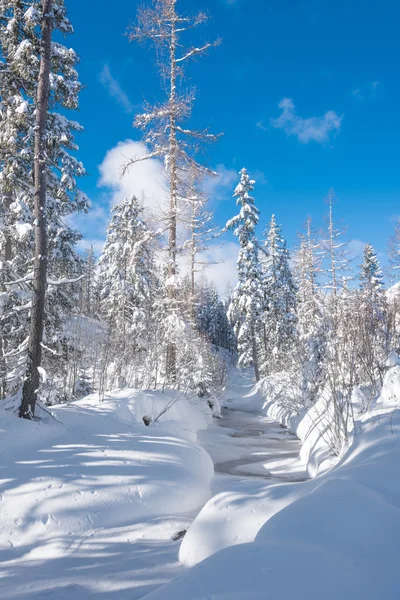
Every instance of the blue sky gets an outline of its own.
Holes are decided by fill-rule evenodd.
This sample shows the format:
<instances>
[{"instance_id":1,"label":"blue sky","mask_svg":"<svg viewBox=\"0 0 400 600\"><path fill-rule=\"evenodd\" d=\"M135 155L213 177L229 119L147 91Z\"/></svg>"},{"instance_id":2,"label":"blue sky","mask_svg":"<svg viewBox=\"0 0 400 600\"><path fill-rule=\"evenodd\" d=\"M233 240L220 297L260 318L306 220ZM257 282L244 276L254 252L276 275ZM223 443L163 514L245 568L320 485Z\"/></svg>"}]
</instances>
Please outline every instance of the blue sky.
<instances>
[{"instance_id":1,"label":"blue sky","mask_svg":"<svg viewBox=\"0 0 400 600\"><path fill-rule=\"evenodd\" d=\"M386 245L396 216L400 214L400 79L399 75L400 41L398 31L400 4L394 0L242 0L180 0L181 9L190 12L205 8L213 19L199 30L194 40L222 38L222 45L188 68L188 75L197 88L197 99L193 116L193 125L224 133L223 139L207 150L205 161L223 174L214 191L213 205L218 223L223 224L236 211L231 192L236 182L236 172L244 166L257 181L254 195L261 214L262 227L275 212L291 247L308 214L312 216L316 227L320 227L325 209L323 201L329 188L334 187L337 196L336 217L348 226L348 239L373 243L385 262ZM115 3L115 11L108 0L67 0L67 5L76 34L67 40L81 56L80 75L86 88L82 94L79 120L87 132L79 136L80 156L90 174L81 184L93 202L93 215L80 221L87 238L101 240L110 203L114 200L118 186L115 172L103 171L103 180L114 188L99 187L100 175L99 168L108 152L126 139L140 140L140 133L132 128L132 120L145 100L159 99L160 88L152 53L128 41L123 34L135 15L138 2L123 0Z\"/></svg>"}]
</instances>

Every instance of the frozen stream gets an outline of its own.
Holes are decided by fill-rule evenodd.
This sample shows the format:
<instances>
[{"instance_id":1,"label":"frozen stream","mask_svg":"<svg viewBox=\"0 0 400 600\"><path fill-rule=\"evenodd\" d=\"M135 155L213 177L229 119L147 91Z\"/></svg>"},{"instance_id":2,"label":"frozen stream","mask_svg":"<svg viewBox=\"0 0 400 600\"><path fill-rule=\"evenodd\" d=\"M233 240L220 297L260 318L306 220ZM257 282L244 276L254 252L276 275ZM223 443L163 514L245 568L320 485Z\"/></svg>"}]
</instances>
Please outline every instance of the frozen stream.
<instances>
[{"instance_id":1,"label":"frozen stream","mask_svg":"<svg viewBox=\"0 0 400 600\"><path fill-rule=\"evenodd\" d=\"M199 434L199 442L209 453L214 463L216 476L221 475L239 477L253 477L283 481L302 481L308 478L304 469L298 458L301 446L300 441L285 428L268 419L258 412L248 412L223 408L221 419L216 419L212 427Z\"/></svg>"}]
</instances>

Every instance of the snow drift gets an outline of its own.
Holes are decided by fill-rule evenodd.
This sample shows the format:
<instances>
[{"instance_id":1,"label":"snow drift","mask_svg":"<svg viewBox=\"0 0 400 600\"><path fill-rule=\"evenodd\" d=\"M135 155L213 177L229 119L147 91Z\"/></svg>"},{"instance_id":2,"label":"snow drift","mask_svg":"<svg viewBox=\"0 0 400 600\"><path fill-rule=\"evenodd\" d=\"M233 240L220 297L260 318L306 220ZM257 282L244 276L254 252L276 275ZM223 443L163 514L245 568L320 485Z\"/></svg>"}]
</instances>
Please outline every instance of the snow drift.
<instances>
[{"instance_id":1,"label":"snow drift","mask_svg":"<svg viewBox=\"0 0 400 600\"><path fill-rule=\"evenodd\" d=\"M287 598L335 600L339 597L354 600L380 600L400 597L400 576L396 565L400 541L400 482L396 475L400 458L400 367L396 366L387 372L380 396L369 412L358 415L353 434L352 443L334 468L307 482L269 485L262 482L240 482L230 491L215 497L200 512L181 546L180 557L187 566L196 565L179 579L148 596L153 599L197 600L203 598L238 600L243 599ZM304 417L297 420L297 431L306 431ZM255 392L249 397L252 408L261 396ZM312 447L318 446L314 440L307 451L309 456L317 456ZM272 403L263 406L271 411Z\"/></svg>"},{"instance_id":2,"label":"snow drift","mask_svg":"<svg viewBox=\"0 0 400 600\"><path fill-rule=\"evenodd\" d=\"M62 581L74 586L82 585L82 598L95 589L120 589L126 585L133 586L134 577L127 583L123 576L111 585L105 583L119 558L115 552L116 542L121 535L124 543L137 537L138 524L163 516L178 515L199 509L210 497L210 481L213 476L213 465L207 453L194 441L198 430L207 426L210 410L191 404L186 397L177 397L174 392L154 392L148 393L125 390L107 395L104 402L99 403L95 395L71 404L53 407L52 412L56 419L33 423L19 419L2 408L0 415L0 449L2 482L0 497L0 543L2 563L2 592L6 598L41 598L54 588L54 598L60 598L56 588ZM92 566L95 559L98 565L88 582L77 566L71 568L72 556L82 565ZM157 416L168 403L172 408L162 416L158 424L147 427L141 422L144 415ZM105 556L109 557L106 569L100 567ZM36 583L28 585L29 578ZM143 536L148 534L144 525Z\"/></svg>"}]
</instances>

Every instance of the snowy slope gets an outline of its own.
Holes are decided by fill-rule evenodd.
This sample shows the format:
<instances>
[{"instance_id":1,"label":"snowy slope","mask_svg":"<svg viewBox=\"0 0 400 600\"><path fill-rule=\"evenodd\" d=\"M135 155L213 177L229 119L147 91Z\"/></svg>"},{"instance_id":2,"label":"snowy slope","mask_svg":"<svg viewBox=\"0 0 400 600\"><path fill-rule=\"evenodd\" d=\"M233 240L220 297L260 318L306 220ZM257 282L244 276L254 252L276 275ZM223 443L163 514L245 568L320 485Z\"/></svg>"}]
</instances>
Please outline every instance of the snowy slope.
<instances>
[{"instance_id":1,"label":"snowy slope","mask_svg":"<svg viewBox=\"0 0 400 600\"><path fill-rule=\"evenodd\" d=\"M69 405L53 407L52 412L60 424L52 419L39 423L20 420L3 409L0 413L0 453L1 475L0 502L0 563L1 598L72 598L82 600L94 592L103 598L137 598L174 576L177 569L177 543L171 541L172 535L187 527L192 514L209 499L213 465L207 453L195 442L196 430L206 427L209 416L181 397L160 420L160 425L145 427L142 422L142 415L156 416L166 403L175 399L172 393L141 393L126 390L108 395L102 404L94 396ZM166 567L170 563L172 571L163 577L163 569L151 574L151 565L161 563Z\"/></svg>"},{"instance_id":2,"label":"snowy slope","mask_svg":"<svg viewBox=\"0 0 400 600\"><path fill-rule=\"evenodd\" d=\"M177 580L149 595L149 599L198 600L208 598L215 600L264 599L334 600L338 598L357 600L387 600L400 598L400 576L397 566L400 543L400 481L397 475L400 455L400 368L396 366L387 373L379 401L370 413L359 416L352 445L334 468L310 481L292 484L238 483L232 490L213 498L203 509L194 522L181 547L180 557L188 566L195 564L190 570Z\"/></svg>"}]
</instances>

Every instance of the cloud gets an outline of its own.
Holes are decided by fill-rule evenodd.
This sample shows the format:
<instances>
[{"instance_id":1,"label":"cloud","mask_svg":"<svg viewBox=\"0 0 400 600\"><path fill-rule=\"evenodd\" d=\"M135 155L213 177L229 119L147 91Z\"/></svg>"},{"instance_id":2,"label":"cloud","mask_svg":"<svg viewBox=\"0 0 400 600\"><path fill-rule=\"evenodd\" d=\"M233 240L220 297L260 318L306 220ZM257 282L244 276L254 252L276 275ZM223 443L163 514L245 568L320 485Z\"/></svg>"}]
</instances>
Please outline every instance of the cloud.
<instances>
[{"instance_id":1,"label":"cloud","mask_svg":"<svg viewBox=\"0 0 400 600\"><path fill-rule=\"evenodd\" d=\"M289 98L284 98L279 104L279 108L282 109L282 114L276 119L271 119L271 125L275 128L284 130L288 136L295 135L300 143L306 144L312 141L322 144L328 143L332 137L339 133L341 126L342 116L338 116L336 112L332 111L327 111L323 116L319 117L314 116L307 118L300 117L296 113L293 101Z\"/></svg>"},{"instance_id":2,"label":"cloud","mask_svg":"<svg viewBox=\"0 0 400 600\"><path fill-rule=\"evenodd\" d=\"M354 98L360 101L363 101L375 98L377 94L379 86L381 85L379 81L366 81L361 83L357 88L353 89L351 93Z\"/></svg>"},{"instance_id":3,"label":"cloud","mask_svg":"<svg viewBox=\"0 0 400 600\"><path fill-rule=\"evenodd\" d=\"M225 297L228 290L232 290L236 286L237 280L237 260L239 252L239 245L234 242L228 242L224 241L219 244L213 244L206 250L200 253L197 258L200 262L205 263L203 271L197 273L197 282L204 275L208 281L213 282L220 296ZM181 278L189 274L189 264L187 258L181 256L178 260L179 264L179 271Z\"/></svg>"},{"instance_id":4,"label":"cloud","mask_svg":"<svg viewBox=\"0 0 400 600\"><path fill-rule=\"evenodd\" d=\"M124 110L127 113L133 113L134 107L126 93L124 92L119 83L113 76L110 69L109 65L106 63L101 71L99 75L99 80L107 90L108 92L117 102Z\"/></svg>"},{"instance_id":5,"label":"cloud","mask_svg":"<svg viewBox=\"0 0 400 600\"><path fill-rule=\"evenodd\" d=\"M353 239L348 242L346 250L348 255L347 258L352 261L357 261L361 262L363 257L364 249L366 245L366 242L357 239Z\"/></svg>"},{"instance_id":6,"label":"cloud","mask_svg":"<svg viewBox=\"0 0 400 600\"><path fill-rule=\"evenodd\" d=\"M126 197L134 195L156 216L162 212L168 200L167 186L163 164L159 160L150 159L133 164L124 176L122 176L122 169L129 159L138 158L147 154L148 150L145 144L128 139L109 150L99 168L101 177L98 185L109 189L109 202L111 206L120 202Z\"/></svg>"},{"instance_id":7,"label":"cloud","mask_svg":"<svg viewBox=\"0 0 400 600\"><path fill-rule=\"evenodd\" d=\"M78 249L82 251L87 250L92 244L96 254L100 253L104 244L109 217L109 211L100 205L96 205L91 207L88 213L74 213L66 218L66 221L69 226L81 232L84 237L78 243Z\"/></svg>"},{"instance_id":8,"label":"cloud","mask_svg":"<svg viewBox=\"0 0 400 600\"><path fill-rule=\"evenodd\" d=\"M137 163L131 167L125 176L121 177L122 166L131 158L145 155L149 151L143 143L127 139L108 151L99 168L100 174L99 186L107 189L107 201L111 207L126 198L134 195L143 200L145 207L149 210L156 220L165 208L169 199L163 164L159 160L151 159ZM201 262L216 263L205 266L204 274L209 280L213 281L221 294L225 294L228 286L232 287L236 286L236 265L239 248L237 244L232 242L212 245L198 256ZM218 165L216 169L219 175L219 179L213 178L207 181L208 191L214 199L222 196L224 192L229 192L230 197L239 178L239 173L222 165ZM188 271L188 262L184 256L179 260L181 276L185 275ZM86 248L93 241L81 245ZM96 249L100 247L100 240L96 244Z\"/></svg>"},{"instance_id":9,"label":"cloud","mask_svg":"<svg viewBox=\"0 0 400 600\"><path fill-rule=\"evenodd\" d=\"M96 256L100 255L103 249L104 245L104 239L97 239L83 238L77 245L79 250L84 251L86 251L90 249L90 247L93 247L93 250Z\"/></svg>"},{"instance_id":10,"label":"cloud","mask_svg":"<svg viewBox=\"0 0 400 600\"><path fill-rule=\"evenodd\" d=\"M207 250L200 254L200 260L210 263L206 267L204 273L208 280L213 281L220 295L225 297L228 289L232 289L236 286L237 280L237 262L239 251L239 245L233 242L222 242L221 246L212 246Z\"/></svg>"},{"instance_id":11,"label":"cloud","mask_svg":"<svg viewBox=\"0 0 400 600\"><path fill-rule=\"evenodd\" d=\"M268 129L263 120L259 120L256 124L256 128L262 131L267 131L267 129Z\"/></svg>"},{"instance_id":12,"label":"cloud","mask_svg":"<svg viewBox=\"0 0 400 600\"><path fill-rule=\"evenodd\" d=\"M231 198L237 183L238 183L240 177L239 172L234 169L230 169L220 163L215 170L218 176L216 177L209 177L204 181L203 188L206 193L212 202L224 200L227 197Z\"/></svg>"}]
</instances>

